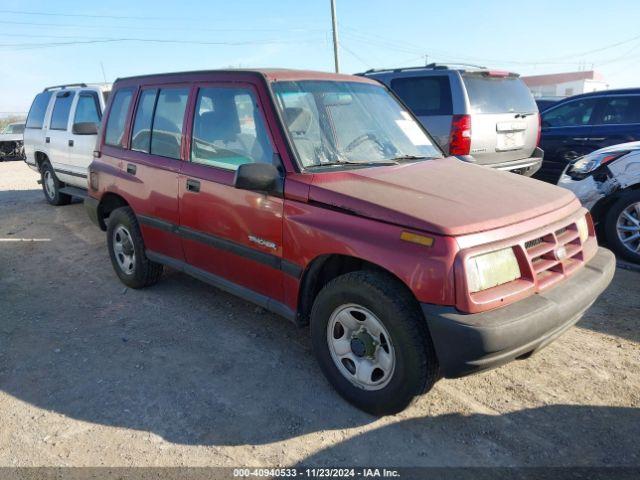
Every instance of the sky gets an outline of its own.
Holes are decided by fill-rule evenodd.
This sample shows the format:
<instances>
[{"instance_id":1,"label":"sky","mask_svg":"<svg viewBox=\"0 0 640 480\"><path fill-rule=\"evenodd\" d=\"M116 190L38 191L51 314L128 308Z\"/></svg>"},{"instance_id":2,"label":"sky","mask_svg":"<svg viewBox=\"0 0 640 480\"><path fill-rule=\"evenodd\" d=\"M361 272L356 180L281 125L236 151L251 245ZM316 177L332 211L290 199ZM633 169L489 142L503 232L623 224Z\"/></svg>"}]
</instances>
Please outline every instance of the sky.
<instances>
[{"instance_id":1,"label":"sky","mask_svg":"<svg viewBox=\"0 0 640 480\"><path fill-rule=\"evenodd\" d=\"M34 95L45 87L65 83L114 81L118 77L151 73L236 67L276 67L332 71L334 67L331 34L330 0L184 0L167 2L148 0L110 0L106 2L31 0L12 1L0 0L0 114L27 112ZM466 62L528 75L562 72L593 68L603 74L612 88L640 86L640 1L555 0L515 1L345 0L337 0L340 65L342 73L355 73L370 69L421 65L425 62Z\"/></svg>"}]
</instances>

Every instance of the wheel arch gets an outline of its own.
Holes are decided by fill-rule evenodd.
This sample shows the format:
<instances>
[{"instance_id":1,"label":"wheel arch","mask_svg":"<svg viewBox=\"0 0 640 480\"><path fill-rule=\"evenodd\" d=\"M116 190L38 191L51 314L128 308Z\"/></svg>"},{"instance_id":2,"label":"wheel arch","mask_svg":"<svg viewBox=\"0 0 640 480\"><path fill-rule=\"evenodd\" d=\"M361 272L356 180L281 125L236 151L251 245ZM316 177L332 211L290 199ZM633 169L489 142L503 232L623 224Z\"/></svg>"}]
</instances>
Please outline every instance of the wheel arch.
<instances>
[{"instance_id":1,"label":"wheel arch","mask_svg":"<svg viewBox=\"0 0 640 480\"><path fill-rule=\"evenodd\" d=\"M42 171L42 165L43 165L45 161L49 161L49 159L46 153L45 153L41 151L37 150L34 152L34 156L37 167L40 172Z\"/></svg>"},{"instance_id":2,"label":"wheel arch","mask_svg":"<svg viewBox=\"0 0 640 480\"><path fill-rule=\"evenodd\" d=\"M392 272L382 266L358 257L342 254L322 254L310 261L302 274L298 294L297 320L300 325L307 325L310 321L310 315L314 300L325 285L338 276L355 271L366 270L384 273L394 279L399 284L415 299L415 295L404 281Z\"/></svg>"},{"instance_id":3,"label":"wheel arch","mask_svg":"<svg viewBox=\"0 0 640 480\"><path fill-rule=\"evenodd\" d=\"M97 211L98 215L98 220L100 228L104 231L106 231L107 227L106 221L113 211L118 208L129 206L129 204L123 196L112 192L106 192L101 198L99 202Z\"/></svg>"}]
</instances>

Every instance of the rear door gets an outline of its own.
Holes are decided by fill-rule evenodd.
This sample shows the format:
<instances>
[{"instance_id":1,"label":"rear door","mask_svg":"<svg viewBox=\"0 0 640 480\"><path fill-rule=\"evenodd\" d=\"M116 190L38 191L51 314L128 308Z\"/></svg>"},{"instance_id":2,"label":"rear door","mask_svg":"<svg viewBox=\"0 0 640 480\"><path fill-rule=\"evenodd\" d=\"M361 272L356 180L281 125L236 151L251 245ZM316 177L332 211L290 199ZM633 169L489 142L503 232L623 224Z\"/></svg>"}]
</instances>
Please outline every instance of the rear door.
<instances>
[{"instance_id":1,"label":"rear door","mask_svg":"<svg viewBox=\"0 0 640 480\"><path fill-rule=\"evenodd\" d=\"M102 115L102 109L98 92L90 90L81 90L77 96L73 116L71 141L69 145L69 162L72 167L86 176L88 167L92 160L92 153L95 148L97 134L78 134L73 131L73 125L81 123L94 123L99 125Z\"/></svg>"},{"instance_id":2,"label":"rear door","mask_svg":"<svg viewBox=\"0 0 640 480\"><path fill-rule=\"evenodd\" d=\"M45 118L51 102L53 93L50 91L44 91L36 96L29 111L25 126L24 137L24 145L26 162L32 166L36 165L35 153L44 151L45 147L44 139L45 135Z\"/></svg>"},{"instance_id":3,"label":"rear door","mask_svg":"<svg viewBox=\"0 0 640 480\"><path fill-rule=\"evenodd\" d=\"M70 115L76 92L64 89L55 93L55 99L50 118L48 131L45 132L45 142L48 146L48 157L57 176L64 182L70 181L71 182L77 181L77 175L86 175L86 172L81 172L80 169L71 165L69 151L69 143L72 138L70 126L71 122L71 115Z\"/></svg>"},{"instance_id":4,"label":"rear door","mask_svg":"<svg viewBox=\"0 0 640 480\"><path fill-rule=\"evenodd\" d=\"M591 120L592 128L590 132L588 143L589 148L593 150L612 145L640 140L640 95L616 95L602 97L598 99L594 115Z\"/></svg>"},{"instance_id":5,"label":"rear door","mask_svg":"<svg viewBox=\"0 0 640 480\"><path fill-rule=\"evenodd\" d=\"M531 157L535 149L538 132L538 109L528 88L519 77L500 73L495 74L487 72L472 73L468 72L461 75L466 90L471 118L471 149L470 154L478 164L487 165L497 164Z\"/></svg>"},{"instance_id":6,"label":"rear door","mask_svg":"<svg viewBox=\"0 0 640 480\"><path fill-rule=\"evenodd\" d=\"M186 261L193 267L196 275L204 275L209 280L222 286L233 284L230 289L241 296L253 298L260 303L260 299L271 298L281 302L283 292L281 262L283 252L282 231L283 199L275 196L234 188L235 172L240 164L257 162L274 163L273 143L263 116L257 91L250 83L208 83L195 86L191 110L192 134L188 151L188 161L183 162L179 183L181 232Z\"/></svg>"},{"instance_id":7,"label":"rear door","mask_svg":"<svg viewBox=\"0 0 640 480\"><path fill-rule=\"evenodd\" d=\"M389 86L412 111L437 142L447 155L449 151L449 142L453 109L450 77L444 73L439 75L411 76L392 79Z\"/></svg>"},{"instance_id":8,"label":"rear door","mask_svg":"<svg viewBox=\"0 0 640 480\"><path fill-rule=\"evenodd\" d=\"M553 183L557 183L561 173L570 162L583 155L592 151L589 141L593 128L590 123L595 110L597 99L588 97L568 101L547 110L542 114L542 128L541 147L545 152L542 167L533 177Z\"/></svg>"}]
</instances>

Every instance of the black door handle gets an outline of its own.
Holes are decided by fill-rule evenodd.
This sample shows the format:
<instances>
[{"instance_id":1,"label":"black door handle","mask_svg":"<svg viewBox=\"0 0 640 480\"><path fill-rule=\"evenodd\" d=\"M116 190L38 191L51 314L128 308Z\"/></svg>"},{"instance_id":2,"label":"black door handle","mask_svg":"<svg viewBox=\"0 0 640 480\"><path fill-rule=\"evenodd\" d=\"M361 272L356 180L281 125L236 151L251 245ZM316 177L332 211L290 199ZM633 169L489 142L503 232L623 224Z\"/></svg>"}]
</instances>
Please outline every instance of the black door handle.
<instances>
[{"instance_id":1,"label":"black door handle","mask_svg":"<svg viewBox=\"0 0 640 480\"><path fill-rule=\"evenodd\" d=\"M46 143L50 143L50 137L46 137L45 140Z\"/></svg>"},{"instance_id":2,"label":"black door handle","mask_svg":"<svg viewBox=\"0 0 640 480\"><path fill-rule=\"evenodd\" d=\"M134 175L136 174L137 170L137 168L135 164L127 164L127 173Z\"/></svg>"},{"instance_id":3,"label":"black door handle","mask_svg":"<svg viewBox=\"0 0 640 480\"><path fill-rule=\"evenodd\" d=\"M200 184L199 180L187 179L186 183L187 189L188 191L195 192L199 192L200 190Z\"/></svg>"},{"instance_id":4,"label":"black door handle","mask_svg":"<svg viewBox=\"0 0 640 480\"><path fill-rule=\"evenodd\" d=\"M68 142L68 146L73 147L74 145L74 141L73 139L69 139Z\"/></svg>"}]
</instances>

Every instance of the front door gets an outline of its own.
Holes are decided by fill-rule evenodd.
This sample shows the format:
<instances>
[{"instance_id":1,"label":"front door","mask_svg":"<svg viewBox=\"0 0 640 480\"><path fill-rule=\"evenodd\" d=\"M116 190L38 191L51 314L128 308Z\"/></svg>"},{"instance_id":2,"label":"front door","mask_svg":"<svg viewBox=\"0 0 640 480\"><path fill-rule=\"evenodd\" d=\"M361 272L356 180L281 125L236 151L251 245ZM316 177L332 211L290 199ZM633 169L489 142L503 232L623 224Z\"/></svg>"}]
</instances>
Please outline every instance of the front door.
<instances>
[{"instance_id":1,"label":"front door","mask_svg":"<svg viewBox=\"0 0 640 480\"><path fill-rule=\"evenodd\" d=\"M82 123L92 123L99 125L101 118L101 111L100 100L96 91L86 90L78 93L71 126L71 142L69 142L69 164L80 174L87 175L87 170L92 158L92 153L95 148L97 134L79 134L74 131L74 125ZM86 186L86 179L83 184Z\"/></svg>"},{"instance_id":2,"label":"front door","mask_svg":"<svg viewBox=\"0 0 640 480\"><path fill-rule=\"evenodd\" d=\"M271 163L275 159L271 136L266 127L256 90L249 84L220 84L201 84L194 88L191 105L191 138L187 145L187 161L183 162L179 180L180 214L180 230L186 262L192 267L191 273L202 274L209 280L245 297L262 304L267 298L282 302L282 272L280 268L283 251L282 240L283 198L234 188L234 175L239 165L258 162Z\"/></svg>"},{"instance_id":3,"label":"front door","mask_svg":"<svg viewBox=\"0 0 640 480\"><path fill-rule=\"evenodd\" d=\"M590 124L597 100L593 98L585 98L568 102L546 110L542 115L542 128L541 147L545 153L541 169L533 177L553 183L557 183L561 174L568 164L579 157L591 151L588 142L593 128Z\"/></svg>"}]
</instances>

